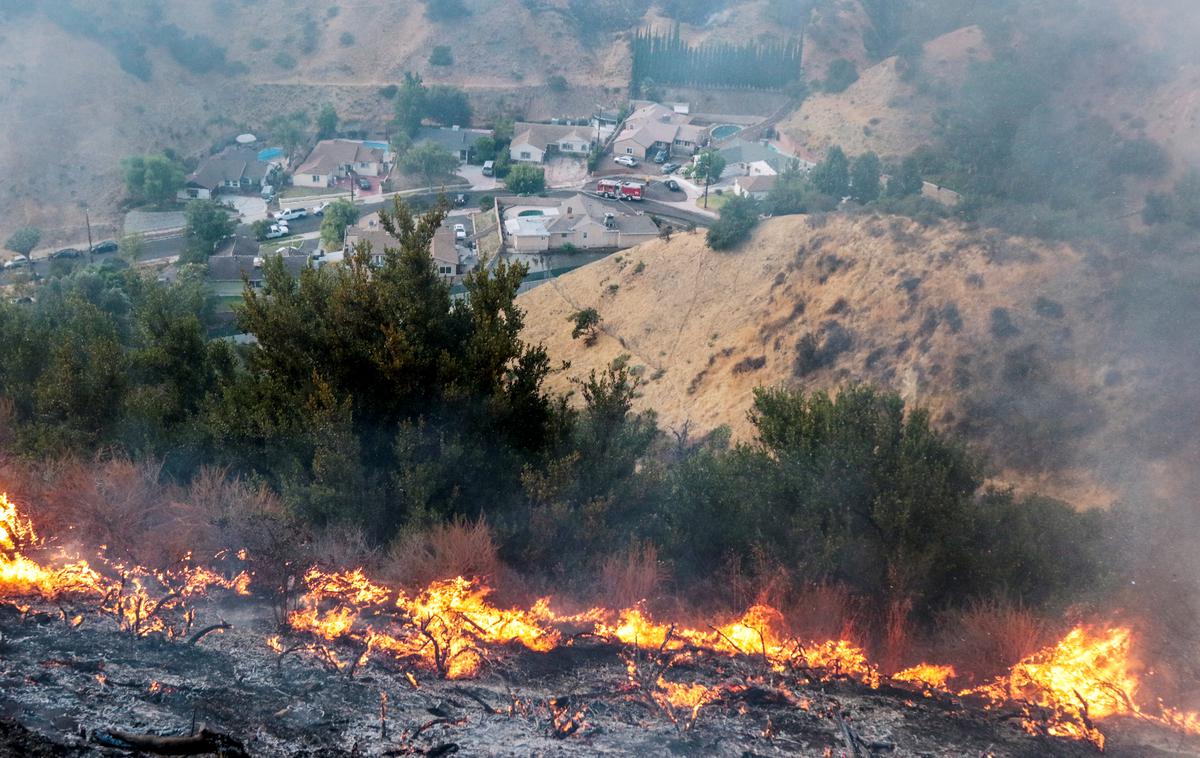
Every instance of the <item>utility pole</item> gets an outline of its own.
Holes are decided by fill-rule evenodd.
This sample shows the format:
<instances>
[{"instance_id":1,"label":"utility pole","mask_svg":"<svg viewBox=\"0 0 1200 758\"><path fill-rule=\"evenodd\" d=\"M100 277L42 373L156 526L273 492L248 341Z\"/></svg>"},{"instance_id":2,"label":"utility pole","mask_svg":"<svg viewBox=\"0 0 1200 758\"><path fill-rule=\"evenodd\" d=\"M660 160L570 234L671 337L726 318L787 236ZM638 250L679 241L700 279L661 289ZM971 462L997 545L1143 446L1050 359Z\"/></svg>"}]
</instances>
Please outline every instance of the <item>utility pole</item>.
<instances>
[{"instance_id":1,"label":"utility pole","mask_svg":"<svg viewBox=\"0 0 1200 758\"><path fill-rule=\"evenodd\" d=\"M711 171L711 155L708 155L707 163L705 163L705 179L704 202L704 208L708 209L708 201Z\"/></svg>"},{"instance_id":2,"label":"utility pole","mask_svg":"<svg viewBox=\"0 0 1200 758\"><path fill-rule=\"evenodd\" d=\"M85 217L85 222L87 230L88 244L88 255L89 265L94 262L93 255L93 241L90 223L90 216L88 207L85 203L84 207Z\"/></svg>"}]
</instances>

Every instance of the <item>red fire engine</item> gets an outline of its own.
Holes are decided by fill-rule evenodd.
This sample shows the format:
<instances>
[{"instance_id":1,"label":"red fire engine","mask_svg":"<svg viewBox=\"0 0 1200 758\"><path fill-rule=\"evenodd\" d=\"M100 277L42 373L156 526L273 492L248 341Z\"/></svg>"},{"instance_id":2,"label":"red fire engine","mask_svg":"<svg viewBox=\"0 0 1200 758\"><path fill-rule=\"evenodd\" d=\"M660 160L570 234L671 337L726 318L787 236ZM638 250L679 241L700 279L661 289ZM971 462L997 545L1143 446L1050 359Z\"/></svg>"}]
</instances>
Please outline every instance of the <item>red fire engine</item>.
<instances>
[{"instance_id":1,"label":"red fire engine","mask_svg":"<svg viewBox=\"0 0 1200 758\"><path fill-rule=\"evenodd\" d=\"M631 182L609 179L601 179L597 185L596 192L604 197L615 199L634 200L641 201L644 197L645 187L644 183Z\"/></svg>"}]
</instances>

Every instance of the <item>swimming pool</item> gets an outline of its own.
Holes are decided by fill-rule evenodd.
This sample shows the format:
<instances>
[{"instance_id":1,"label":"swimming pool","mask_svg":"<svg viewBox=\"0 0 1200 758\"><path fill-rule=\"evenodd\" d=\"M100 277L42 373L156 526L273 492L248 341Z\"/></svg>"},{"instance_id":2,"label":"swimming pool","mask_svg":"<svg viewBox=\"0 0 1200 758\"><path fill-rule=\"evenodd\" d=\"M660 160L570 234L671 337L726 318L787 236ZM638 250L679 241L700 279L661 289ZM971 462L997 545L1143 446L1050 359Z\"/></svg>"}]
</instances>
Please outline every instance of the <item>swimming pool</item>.
<instances>
[{"instance_id":1,"label":"swimming pool","mask_svg":"<svg viewBox=\"0 0 1200 758\"><path fill-rule=\"evenodd\" d=\"M524 210L517 213L518 217L543 216L544 212L541 210Z\"/></svg>"},{"instance_id":2,"label":"swimming pool","mask_svg":"<svg viewBox=\"0 0 1200 758\"><path fill-rule=\"evenodd\" d=\"M721 140L733 136L742 130L742 127L734 124L724 124L714 127L711 131L711 137L715 140Z\"/></svg>"},{"instance_id":3,"label":"swimming pool","mask_svg":"<svg viewBox=\"0 0 1200 758\"><path fill-rule=\"evenodd\" d=\"M364 145L370 148L374 148L382 150L387 151L389 147L388 143L384 142L376 141L364 141Z\"/></svg>"},{"instance_id":4,"label":"swimming pool","mask_svg":"<svg viewBox=\"0 0 1200 758\"><path fill-rule=\"evenodd\" d=\"M271 148L267 148L259 152L257 156L259 161L268 161L277 158L282 157L284 153L283 148L279 147L273 147Z\"/></svg>"}]
</instances>

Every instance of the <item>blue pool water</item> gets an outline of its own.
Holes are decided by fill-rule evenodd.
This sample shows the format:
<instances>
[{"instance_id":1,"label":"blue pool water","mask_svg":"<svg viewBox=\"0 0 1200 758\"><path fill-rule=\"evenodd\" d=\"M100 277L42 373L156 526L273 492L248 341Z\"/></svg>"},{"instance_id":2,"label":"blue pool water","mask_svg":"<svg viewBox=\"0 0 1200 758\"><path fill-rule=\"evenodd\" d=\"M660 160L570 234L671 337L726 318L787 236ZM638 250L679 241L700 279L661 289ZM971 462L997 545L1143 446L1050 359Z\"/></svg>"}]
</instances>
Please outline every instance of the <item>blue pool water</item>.
<instances>
[{"instance_id":1,"label":"blue pool water","mask_svg":"<svg viewBox=\"0 0 1200 758\"><path fill-rule=\"evenodd\" d=\"M273 147L271 148L267 148L259 152L257 157L259 161L268 161L282 156L284 152L281 147Z\"/></svg>"},{"instance_id":2,"label":"blue pool water","mask_svg":"<svg viewBox=\"0 0 1200 758\"><path fill-rule=\"evenodd\" d=\"M721 140L732 136L742 130L741 126L730 124L715 126L711 131L711 135L714 140Z\"/></svg>"},{"instance_id":3,"label":"blue pool water","mask_svg":"<svg viewBox=\"0 0 1200 758\"><path fill-rule=\"evenodd\" d=\"M389 146L387 142L371 141L364 141L364 143L367 147L379 149L383 150L387 150Z\"/></svg>"}]
</instances>

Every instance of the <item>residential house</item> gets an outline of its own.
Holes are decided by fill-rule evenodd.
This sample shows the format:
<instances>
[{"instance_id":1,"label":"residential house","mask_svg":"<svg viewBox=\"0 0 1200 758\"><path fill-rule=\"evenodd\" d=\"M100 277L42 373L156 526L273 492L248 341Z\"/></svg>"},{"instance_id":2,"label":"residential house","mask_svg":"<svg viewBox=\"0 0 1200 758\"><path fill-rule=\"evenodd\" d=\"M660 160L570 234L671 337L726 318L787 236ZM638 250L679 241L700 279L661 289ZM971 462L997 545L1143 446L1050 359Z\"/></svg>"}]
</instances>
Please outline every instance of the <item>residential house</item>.
<instances>
[{"instance_id":1,"label":"residential house","mask_svg":"<svg viewBox=\"0 0 1200 758\"><path fill-rule=\"evenodd\" d=\"M368 242L371 247L371 263L376 266L382 266L386 248L399 246L397 242L380 224L378 211L364 216L346 231L343 256L351 253L360 242ZM448 279L457 276L459 269L459 255L454 233L451 225L444 223L435 231L430 253L439 274Z\"/></svg>"},{"instance_id":2,"label":"residential house","mask_svg":"<svg viewBox=\"0 0 1200 758\"><path fill-rule=\"evenodd\" d=\"M176 194L180 200L197 199L208 199L222 192L239 192L259 189L273 169L280 165L279 160L260 160L258 150L235 144L202 159L193 173L187 177L184 187Z\"/></svg>"},{"instance_id":3,"label":"residential house","mask_svg":"<svg viewBox=\"0 0 1200 758\"><path fill-rule=\"evenodd\" d=\"M735 179L733 189L734 193L744 197L748 197L758 200L764 199L775 186L779 176L775 174L754 174L752 175L740 176Z\"/></svg>"},{"instance_id":4,"label":"residential house","mask_svg":"<svg viewBox=\"0 0 1200 758\"><path fill-rule=\"evenodd\" d=\"M718 153L726 162L723 176L732 176L775 175L783 172L794 162L802 168L811 168L813 164L803 159L782 153L764 142L755 142L739 139L735 139L719 149Z\"/></svg>"},{"instance_id":5,"label":"residential house","mask_svg":"<svg viewBox=\"0 0 1200 758\"><path fill-rule=\"evenodd\" d=\"M457 156L460 162L464 163L470 160L474 144L479 138L493 135L491 130L465 129L458 126L446 127L428 127L422 126L413 139L414 144L429 142L433 143Z\"/></svg>"},{"instance_id":6,"label":"residential house","mask_svg":"<svg viewBox=\"0 0 1200 758\"><path fill-rule=\"evenodd\" d=\"M235 234L218 242L213 252L213 256L256 256L260 248L259 242L247 236Z\"/></svg>"},{"instance_id":7,"label":"residential house","mask_svg":"<svg viewBox=\"0 0 1200 758\"><path fill-rule=\"evenodd\" d=\"M388 168L387 161L389 154L386 144L342 139L320 140L302 164L293 173L294 186L321 188L334 186L338 180L344 178L351 172L360 175L378 177L386 175Z\"/></svg>"},{"instance_id":8,"label":"residential house","mask_svg":"<svg viewBox=\"0 0 1200 758\"><path fill-rule=\"evenodd\" d=\"M557 154L580 156L586 156L594 147L594 133L591 127L551 124L540 124L519 122L514 125L514 135L510 145L510 159L515 162L540 163Z\"/></svg>"},{"instance_id":9,"label":"residential house","mask_svg":"<svg viewBox=\"0 0 1200 758\"><path fill-rule=\"evenodd\" d=\"M210 256L208 263L207 282L214 295L220 298L236 297L241 295L247 282L254 290L263 286L263 268L264 258L258 256L238 255ZM301 271L310 264L309 257L305 255L281 255L285 267L293 277L298 277Z\"/></svg>"},{"instance_id":10,"label":"residential house","mask_svg":"<svg viewBox=\"0 0 1200 758\"><path fill-rule=\"evenodd\" d=\"M693 117L686 112L656 103L648 103L639 107L628 116L613 143L613 155L629 155L642 159L653 159L661 150L672 156L691 156L702 146L707 143L708 129L693 123Z\"/></svg>"},{"instance_id":11,"label":"residential house","mask_svg":"<svg viewBox=\"0 0 1200 758\"><path fill-rule=\"evenodd\" d=\"M630 247L658 237L658 228L648 215L622 212L582 193L565 199L533 198L518 197L500 199L506 207L504 225L505 243L513 250L519 252L535 252L572 246L581 249L618 249Z\"/></svg>"}]
</instances>

